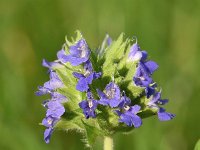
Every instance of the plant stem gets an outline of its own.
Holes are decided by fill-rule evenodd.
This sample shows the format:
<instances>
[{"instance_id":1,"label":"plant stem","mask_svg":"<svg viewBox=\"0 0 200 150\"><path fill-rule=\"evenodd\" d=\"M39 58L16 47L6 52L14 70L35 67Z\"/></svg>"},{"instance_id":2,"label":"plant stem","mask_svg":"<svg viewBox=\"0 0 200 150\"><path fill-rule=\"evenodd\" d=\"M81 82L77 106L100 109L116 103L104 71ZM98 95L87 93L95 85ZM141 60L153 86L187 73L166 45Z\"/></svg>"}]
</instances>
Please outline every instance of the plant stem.
<instances>
[{"instance_id":1,"label":"plant stem","mask_svg":"<svg viewBox=\"0 0 200 150\"><path fill-rule=\"evenodd\" d=\"M104 139L104 150L113 150L113 139L111 137L105 136Z\"/></svg>"}]
</instances>

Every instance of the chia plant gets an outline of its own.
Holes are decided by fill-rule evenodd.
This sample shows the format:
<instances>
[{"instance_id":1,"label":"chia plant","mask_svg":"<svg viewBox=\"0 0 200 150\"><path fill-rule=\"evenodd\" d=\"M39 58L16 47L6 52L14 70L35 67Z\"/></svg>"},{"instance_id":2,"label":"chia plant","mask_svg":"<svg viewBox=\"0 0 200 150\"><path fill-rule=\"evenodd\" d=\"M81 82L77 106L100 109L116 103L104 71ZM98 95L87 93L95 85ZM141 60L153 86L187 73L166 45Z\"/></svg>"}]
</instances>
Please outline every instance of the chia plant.
<instances>
[{"instance_id":1,"label":"chia plant","mask_svg":"<svg viewBox=\"0 0 200 150\"><path fill-rule=\"evenodd\" d=\"M57 54L57 60L50 62L44 59L42 65L48 68L48 73L51 79L42 86L39 86L36 95L40 96L42 95L49 94L51 98L42 103L46 110L46 115L42 122L46 129L44 132L44 139L46 143L49 143L53 130L60 129L67 131L71 130L83 134L85 145L91 147L94 142L96 137L100 136L105 137L105 142L104 149L112 149L112 135L118 132L129 132L142 125L142 119L156 115L160 121L167 121L172 119L176 115L166 112L162 106L169 101L161 98L161 90L153 80L152 75L158 68L157 63L148 59L148 55L146 51L141 50L137 42L137 38L129 39L130 38L124 39L124 34L121 34L115 42L107 34L100 48L91 50L80 32L77 30L77 36L69 41L67 38L61 50Z\"/></svg>"}]
</instances>

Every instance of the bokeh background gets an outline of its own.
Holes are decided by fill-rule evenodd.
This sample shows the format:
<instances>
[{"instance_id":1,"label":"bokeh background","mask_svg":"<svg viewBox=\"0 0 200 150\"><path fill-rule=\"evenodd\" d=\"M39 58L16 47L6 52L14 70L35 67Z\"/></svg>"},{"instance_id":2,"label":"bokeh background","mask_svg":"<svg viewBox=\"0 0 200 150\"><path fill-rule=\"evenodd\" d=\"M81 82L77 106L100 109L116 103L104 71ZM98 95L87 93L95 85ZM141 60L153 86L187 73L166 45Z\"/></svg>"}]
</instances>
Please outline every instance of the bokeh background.
<instances>
[{"instance_id":1,"label":"bokeh background","mask_svg":"<svg viewBox=\"0 0 200 150\"><path fill-rule=\"evenodd\" d=\"M61 47L64 42L64 35L73 36L76 29L80 29L87 40L91 48L96 48L101 42L107 32L114 40L121 32L125 32L127 37L136 35L142 49L148 50L151 59L155 60L160 65L160 69L154 74L154 78L163 89L163 97L170 98L170 103L166 106L167 110L176 114L177 116L174 120L167 122L161 122L155 117L143 120L143 126L128 135L117 134L114 136L115 148L117 150L192 150L195 144L200 137L200 63L199 59L200 55L200 0L156 0L154 1L136 0L57 0L0 0L0 150L81 150L85 148L81 140L81 135L74 133L65 133L61 131L54 132L50 144L44 144L43 137L44 126L38 126L45 114L45 109L40 105L44 97L36 97L34 93L39 85L48 80L47 70L41 66L42 59L45 58L50 61L56 59L56 53ZM101 150L103 142L100 138L95 144L94 150Z\"/></svg>"}]
</instances>

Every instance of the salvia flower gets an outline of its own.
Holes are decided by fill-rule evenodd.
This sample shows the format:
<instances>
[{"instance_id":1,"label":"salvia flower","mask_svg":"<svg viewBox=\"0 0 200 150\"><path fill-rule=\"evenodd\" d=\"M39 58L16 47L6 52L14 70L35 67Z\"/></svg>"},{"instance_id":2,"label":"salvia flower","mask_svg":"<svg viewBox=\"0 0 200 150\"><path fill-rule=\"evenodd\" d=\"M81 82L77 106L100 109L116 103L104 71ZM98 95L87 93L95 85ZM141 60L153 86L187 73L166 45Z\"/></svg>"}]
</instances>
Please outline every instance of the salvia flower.
<instances>
[{"instance_id":1,"label":"salvia flower","mask_svg":"<svg viewBox=\"0 0 200 150\"><path fill-rule=\"evenodd\" d=\"M85 39L81 39L78 41L73 45L69 47L69 51L70 53L68 56L66 53L62 48L61 52L60 50L57 55L59 60L64 63L69 62L70 62L72 66L77 66L85 62L89 59L90 53L90 51L86 42Z\"/></svg>"},{"instance_id":2,"label":"salvia flower","mask_svg":"<svg viewBox=\"0 0 200 150\"><path fill-rule=\"evenodd\" d=\"M94 99L91 92L89 90L87 93L87 100L83 100L83 101L79 103L79 107L82 109L84 114L86 118L87 119L91 117L94 118L96 117L95 109L96 109L98 105L98 101Z\"/></svg>"},{"instance_id":3,"label":"salvia flower","mask_svg":"<svg viewBox=\"0 0 200 150\"><path fill-rule=\"evenodd\" d=\"M99 104L104 105L109 105L111 108L116 107L120 104L121 100L120 102L120 90L118 86L113 82L111 82L108 84L107 85L105 89L105 93L99 90L97 90L98 93L100 98L99 103Z\"/></svg>"},{"instance_id":4,"label":"salvia flower","mask_svg":"<svg viewBox=\"0 0 200 150\"><path fill-rule=\"evenodd\" d=\"M133 78L133 80L136 86L139 86L145 88L145 92L148 99L155 91L156 85L153 80L151 76L155 70L156 71L158 69L158 65L154 61L148 60L147 59L148 54L147 53L146 51L141 51L141 50L138 44L136 43L137 44L133 44L133 46L131 48L129 55L129 59L133 61L139 61L137 67L136 72Z\"/></svg>"},{"instance_id":5,"label":"salvia flower","mask_svg":"<svg viewBox=\"0 0 200 150\"><path fill-rule=\"evenodd\" d=\"M138 44L136 42L135 45L134 43L130 49L129 55L128 58L129 61L135 61L142 60L146 60L147 56L147 52L145 51L141 51L141 50Z\"/></svg>"},{"instance_id":6,"label":"salvia flower","mask_svg":"<svg viewBox=\"0 0 200 150\"><path fill-rule=\"evenodd\" d=\"M116 112L119 116L120 117L119 122L123 122L124 123L128 126L134 126L136 128L140 127L142 124L142 120L137 114L140 110L141 107L138 105L131 106L131 102L130 98L129 98L125 96L124 96L121 98L122 100L120 107L121 108L123 112L122 112L118 110L116 110Z\"/></svg>"},{"instance_id":7,"label":"salvia flower","mask_svg":"<svg viewBox=\"0 0 200 150\"><path fill-rule=\"evenodd\" d=\"M89 88L89 84L92 84L92 82L94 79L98 79L101 75L101 72L97 73L93 71L92 65L90 61L88 60L84 65L84 74L76 72L73 72L74 77L78 78L79 80L76 86L76 89L82 92L87 91Z\"/></svg>"},{"instance_id":8,"label":"salvia flower","mask_svg":"<svg viewBox=\"0 0 200 150\"><path fill-rule=\"evenodd\" d=\"M56 99L51 99L53 100L45 101L47 102L43 105L47 108L46 117L43 119L42 124L43 125L47 128L44 133L44 139L46 143L49 143L51 135L54 129L54 127L64 113L65 112L65 108L64 107L60 102L56 101Z\"/></svg>"},{"instance_id":9,"label":"salvia flower","mask_svg":"<svg viewBox=\"0 0 200 150\"><path fill-rule=\"evenodd\" d=\"M149 107L157 109L157 111L158 117L160 121L167 121L172 119L176 116L175 115L164 111L166 110L158 105L164 105L169 102L168 101L167 99L161 99L161 92L158 92L156 93L152 96L152 98L148 103L148 105Z\"/></svg>"},{"instance_id":10,"label":"salvia flower","mask_svg":"<svg viewBox=\"0 0 200 150\"><path fill-rule=\"evenodd\" d=\"M60 88L64 85L63 84L62 82L54 71L51 70L49 71L50 75L50 80L44 83L44 86L39 86L38 89L39 91L36 92L36 95L40 96L41 95L47 94L53 92L55 89Z\"/></svg>"},{"instance_id":11,"label":"salvia flower","mask_svg":"<svg viewBox=\"0 0 200 150\"><path fill-rule=\"evenodd\" d=\"M50 76L50 80L45 82L43 86L39 86L36 95L41 95L48 94L51 98L43 102L42 104L46 109L46 114L41 124L46 127L44 134L44 139L46 143L49 143L52 133L57 129L62 129L66 131L71 130L77 131L82 133L86 139L87 145L91 145L95 137L102 136L111 136L117 132L125 132L140 127L145 116L152 116L157 114L160 121L164 121L171 120L176 115L166 112L163 106L169 100L162 100L160 89L153 79L152 75L158 68L157 63L148 59L147 51L141 50L136 40L135 44L131 39L124 40L124 34L121 34L117 40L112 40L107 34L102 44L98 49L90 49L86 41L83 37L81 33L77 30L77 36L70 41L66 40L62 47L62 49L57 52L57 60L50 62L43 60L42 65L48 68L48 72Z\"/></svg>"}]
</instances>

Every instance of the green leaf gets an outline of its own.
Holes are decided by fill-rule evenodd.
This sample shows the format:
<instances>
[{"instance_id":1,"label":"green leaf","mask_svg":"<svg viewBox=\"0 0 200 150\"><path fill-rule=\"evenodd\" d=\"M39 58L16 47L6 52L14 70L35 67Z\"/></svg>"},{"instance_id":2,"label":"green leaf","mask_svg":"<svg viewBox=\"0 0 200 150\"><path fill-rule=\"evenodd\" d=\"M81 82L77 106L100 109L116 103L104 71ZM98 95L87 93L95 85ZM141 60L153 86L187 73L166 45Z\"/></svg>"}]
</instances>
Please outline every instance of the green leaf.
<instances>
[{"instance_id":1,"label":"green leaf","mask_svg":"<svg viewBox=\"0 0 200 150\"><path fill-rule=\"evenodd\" d=\"M195 146L194 150L200 150L200 139L199 139Z\"/></svg>"}]
</instances>

